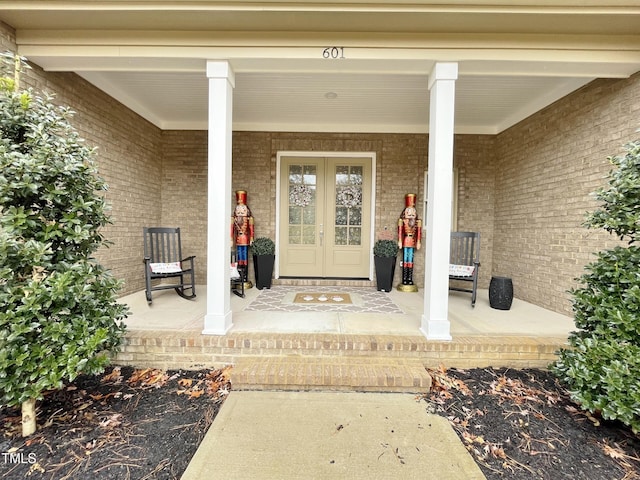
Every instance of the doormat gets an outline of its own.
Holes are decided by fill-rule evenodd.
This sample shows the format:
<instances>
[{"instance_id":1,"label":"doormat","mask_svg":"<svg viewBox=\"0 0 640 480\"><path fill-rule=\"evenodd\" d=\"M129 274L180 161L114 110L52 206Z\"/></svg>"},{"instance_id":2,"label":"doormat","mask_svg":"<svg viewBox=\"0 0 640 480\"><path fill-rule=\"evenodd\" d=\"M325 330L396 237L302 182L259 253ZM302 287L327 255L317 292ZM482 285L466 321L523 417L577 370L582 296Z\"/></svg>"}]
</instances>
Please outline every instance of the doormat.
<instances>
[{"instance_id":1,"label":"doormat","mask_svg":"<svg viewBox=\"0 0 640 480\"><path fill-rule=\"evenodd\" d=\"M391 299L388 293L378 291L373 287L352 287L318 286L313 287L305 286L274 286L270 289L263 289L257 297L246 307L245 311L315 312L340 312L363 313L398 314L404 313ZM342 301L337 299L339 297L344 299Z\"/></svg>"},{"instance_id":2,"label":"doormat","mask_svg":"<svg viewBox=\"0 0 640 480\"><path fill-rule=\"evenodd\" d=\"M293 303L306 304L312 303L327 304L351 304L353 303L351 299L350 294L333 292L327 293L312 293L307 292L303 293L297 293L294 298Z\"/></svg>"}]
</instances>

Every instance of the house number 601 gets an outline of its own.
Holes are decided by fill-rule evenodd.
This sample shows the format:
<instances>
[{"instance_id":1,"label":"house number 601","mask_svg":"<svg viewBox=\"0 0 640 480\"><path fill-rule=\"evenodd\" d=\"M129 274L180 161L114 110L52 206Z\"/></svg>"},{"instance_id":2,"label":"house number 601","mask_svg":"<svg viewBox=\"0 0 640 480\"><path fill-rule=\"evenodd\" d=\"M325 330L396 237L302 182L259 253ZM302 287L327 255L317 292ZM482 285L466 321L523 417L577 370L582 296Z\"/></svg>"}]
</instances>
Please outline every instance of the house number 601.
<instances>
[{"instance_id":1,"label":"house number 601","mask_svg":"<svg viewBox=\"0 0 640 480\"><path fill-rule=\"evenodd\" d=\"M344 47L326 47L322 52L322 57L328 59L340 59L345 58L344 53Z\"/></svg>"}]
</instances>

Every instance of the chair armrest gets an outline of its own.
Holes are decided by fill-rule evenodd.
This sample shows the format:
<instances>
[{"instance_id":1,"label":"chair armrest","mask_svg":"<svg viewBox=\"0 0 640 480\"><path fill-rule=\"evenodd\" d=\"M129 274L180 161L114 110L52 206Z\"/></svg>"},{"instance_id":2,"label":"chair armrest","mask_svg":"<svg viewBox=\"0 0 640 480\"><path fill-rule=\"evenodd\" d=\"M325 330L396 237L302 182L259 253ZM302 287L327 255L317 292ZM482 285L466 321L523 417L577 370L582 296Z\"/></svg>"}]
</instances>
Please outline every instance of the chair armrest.
<instances>
[{"instance_id":1,"label":"chair armrest","mask_svg":"<svg viewBox=\"0 0 640 480\"><path fill-rule=\"evenodd\" d=\"M181 264L185 262L190 262L191 268L193 268L194 262L194 260L196 256L195 255L193 256L189 256L181 260Z\"/></svg>"}]
</instances>

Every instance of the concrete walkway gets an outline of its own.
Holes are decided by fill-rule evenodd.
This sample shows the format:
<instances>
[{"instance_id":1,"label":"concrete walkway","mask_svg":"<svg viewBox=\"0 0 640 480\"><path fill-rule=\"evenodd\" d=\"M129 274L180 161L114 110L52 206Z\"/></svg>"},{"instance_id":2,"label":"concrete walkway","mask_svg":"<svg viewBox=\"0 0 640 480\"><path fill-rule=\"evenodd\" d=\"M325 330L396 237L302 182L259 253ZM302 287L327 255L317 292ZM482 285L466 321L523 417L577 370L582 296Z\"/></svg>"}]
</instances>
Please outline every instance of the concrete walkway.
<instances>
[{"instance_id":1,"label":"concrete walkway","mask_svg":"<svg viewBox=\"0 0 640 480\"><path fill-rule=\"evenodd\" d=\"M484 476L445 418L427 413L425 402L417 399L415 395L397 394L330 392L305 392L233 391L226 400L181 480L225 479L232 480L348 479L353 480L398 479L481 480Z\"/></svg>"}]
</instances>

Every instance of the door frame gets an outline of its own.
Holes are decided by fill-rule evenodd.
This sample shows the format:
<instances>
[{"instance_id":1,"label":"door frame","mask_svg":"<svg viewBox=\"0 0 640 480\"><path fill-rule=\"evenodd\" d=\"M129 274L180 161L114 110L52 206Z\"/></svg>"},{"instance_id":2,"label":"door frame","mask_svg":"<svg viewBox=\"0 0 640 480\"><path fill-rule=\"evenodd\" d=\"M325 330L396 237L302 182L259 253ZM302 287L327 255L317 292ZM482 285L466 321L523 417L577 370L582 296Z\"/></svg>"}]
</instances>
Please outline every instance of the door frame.
<instances>
[{"instance_id":1,"label":"door frame","mask_svg":"<svg viewBox=\"0 0 640 480\"><path fill-rule=\"evenodd\" d=\"M279 255L280 241L280 226L281 216L280 193L281 161L282 157L291 157L291 156L312 158L323 157L333 158L340 157L346 157L362 159L369 159L371 164L371 183L370 234L369 271L369 280L373 280L374 268L372 247L374 243L375 234L376 192L376 152L363 152L359 151L355 152L335 151L278 151L276 154L276 224L275 228L276 246L276 255ZM274 270L274 277L279 279L279 262L276 262Z\"/></svg>"}]
</instances>

